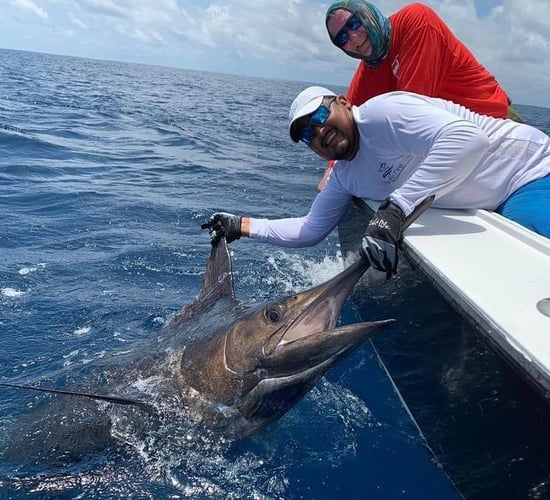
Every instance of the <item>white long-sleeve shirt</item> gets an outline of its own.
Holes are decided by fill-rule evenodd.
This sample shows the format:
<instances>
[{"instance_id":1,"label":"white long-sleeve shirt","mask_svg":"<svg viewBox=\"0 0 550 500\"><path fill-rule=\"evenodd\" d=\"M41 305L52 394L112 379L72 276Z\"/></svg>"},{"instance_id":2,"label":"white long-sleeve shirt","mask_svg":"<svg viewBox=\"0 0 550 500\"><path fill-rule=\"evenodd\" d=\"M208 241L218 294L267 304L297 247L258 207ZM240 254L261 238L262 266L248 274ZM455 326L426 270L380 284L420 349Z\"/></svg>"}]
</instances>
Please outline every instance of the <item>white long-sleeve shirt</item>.
<instances>
[{"instance_id":1,"label":"white long-sleeve shirt","mask_svg":"<svg viewBox=\"0 0 550 500\"><path fill-rule=\"evenodd\" d=\"M452 102L407 92L390 92L373 98L360 106L351 109L358 128L360 145L356 156L350 161L341 160L335 163L325 189L316 196L308 214L302 217L271 220L251 218L250 237L281 246L297 247L314 245L329 234L344 214L353 196L381 200L388 197L400 206L406 215L410 214L416 205L428 196L435 194L434 207L461 209L480 208L494 210L515 191L527 183L550 174L550 137L534 127L512 121L480 115Z\"/></svg>"}]
</instances>

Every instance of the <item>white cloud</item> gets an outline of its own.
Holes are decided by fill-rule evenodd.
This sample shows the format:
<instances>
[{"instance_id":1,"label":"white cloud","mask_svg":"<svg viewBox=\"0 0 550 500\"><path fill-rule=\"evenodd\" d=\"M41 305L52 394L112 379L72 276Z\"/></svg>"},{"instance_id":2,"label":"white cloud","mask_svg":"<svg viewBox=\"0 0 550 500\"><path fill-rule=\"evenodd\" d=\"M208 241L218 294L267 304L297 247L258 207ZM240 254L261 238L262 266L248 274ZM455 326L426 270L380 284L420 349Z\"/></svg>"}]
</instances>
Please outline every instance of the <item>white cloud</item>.
<instances>
[{"instance_id":1,"label":"white cloud","mask_svg":"<svg viewBox=\"0 0 550 500\"><path fill-rule=\"evenodd\" d=\"M89 11L92 15L96 14L108 16L124 17L127 10L126 2L107 0L78 0L74 2Z\"/></svg>"},{"instance_id":2,"label":"white cloud","mask_svg":"<svg viewBox=\"0 0 550 500\"><path fill-rule=\"evenodd\" d=\"M537 0L503 0L501 5L493 8L490 16L480 20L475 17L474 1L467 0L459 3L452 3L444 1L432 2L437 10L457 35L461 38L477 57L497 78L515 102L522 103L541 103L550 106L550 99L544 96L550 86L550 68L546 61L550 56L550 2L541 2Z\"/></svg>"},{"instance_id":3,"label":"white cloud","mask_svg":"<svg viewBox=\"0 0 550 500\"><path fill-rule=\"evenodd\" d=\"M71 23L75 25L77 27L83 29L88 29L88 26L81 20L77 17L73 15L70 16Z\"/></svg>"},{"instance_id":4,"label":"white cloud","mask_svg":"<svg viewBox=\"0 0 550 500\"><path fill-rule=\"evenodd\" d=\"M48 16L47 12L42 8L37 6L32 0L13 0L10 4L22 11L29 12L37 16L42 19L47 20Z\"/></svg>"}]
</instances>

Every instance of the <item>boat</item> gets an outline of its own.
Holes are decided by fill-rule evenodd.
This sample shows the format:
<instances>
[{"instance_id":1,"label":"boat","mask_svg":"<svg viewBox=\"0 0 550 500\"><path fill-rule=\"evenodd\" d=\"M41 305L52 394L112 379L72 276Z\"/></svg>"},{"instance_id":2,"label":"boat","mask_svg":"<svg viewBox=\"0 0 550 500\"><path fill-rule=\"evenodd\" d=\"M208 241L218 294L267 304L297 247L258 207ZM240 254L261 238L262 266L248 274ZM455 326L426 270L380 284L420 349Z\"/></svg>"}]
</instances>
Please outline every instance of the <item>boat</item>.
<instances>
[{"instance_id":1,"label":"boat","mask_svg":"<svg viewBox=\"0 0 550 500\"><path fill-rule=\"evenodd\" d=\"M405 232L401 252L464 318L473 324L498 353L514 365L540 392L545 399L550 400L550 239L543 237L496 213L483 210L455 210L428 208ZM357 258L363 230L380 202L355 197L338 229L343 258L345 263Z\"/></svg>"},{"instance_id":2,"label":"boat","mask_svg":"<svg viewBox=\"0 0 550 500\"><path fill-rule=\"evenodd\" d=\"M360 320L370 320L377 315L397 318L396 329L369 340L379 366L390 381L401 402L438 467L443 469L460 498L546 498L550 492L548 480L550 443L547 424L550 412L550 241L497 214L482 210L448 210L427 208L405 232L397 276L387 281L384 273L369 268L350 298ZM345 266L358 258L363 231L379 203L365 199L355 199L337 228ZM442 328L432 329L433 321Z\"/></svg>"}]
</instances>

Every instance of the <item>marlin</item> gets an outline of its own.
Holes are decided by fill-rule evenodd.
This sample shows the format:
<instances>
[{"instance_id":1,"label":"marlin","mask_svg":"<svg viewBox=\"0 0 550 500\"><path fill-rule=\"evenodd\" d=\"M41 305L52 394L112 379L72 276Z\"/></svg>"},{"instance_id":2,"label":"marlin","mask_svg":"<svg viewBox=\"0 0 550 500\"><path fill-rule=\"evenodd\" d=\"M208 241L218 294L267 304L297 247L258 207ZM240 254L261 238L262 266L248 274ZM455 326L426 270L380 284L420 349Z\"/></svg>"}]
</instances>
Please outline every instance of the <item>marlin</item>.
<instances>
[{"instance_id":1,"label":"marlin","mask_svg":"<svg viewBox=\"0 0 550 500\"><path fill-rule=\"evenodd\" d=\"M264 304L240 302L235 296L232 263L226 240L222 239L211 251L199 295L192 304L184 307L160 333L158 337L180 346L181 359L176 377L178 385L188 403L201 408L202 419L209 427L221 430L227 437L242 438L278 419L291 409L316 383L330 368L379 329L390 324L393 320L359 323L336 327L344 303L357 282L369 266L367 259L360 259L327 282L304 291Z\"/></svg>"},{"instance_id":2,"label":"marlin","mask_svg":"<svg viewBox=\"0 0 550 500\"><path fill-rule=\"evenodd\" d=\"M67 420L58 416L69 413L79 421L70 443L83 442L84 428L92 421L95 428L91 441L96 450L112 439L111 425L122 420L116 409L136 407L130 412L136 420L144 420L139 414L164 411L168 405L184 408L187 415L200 425L231 441L243 438L283 416L304 396L329 369L378 330L395 320L386 320L337 326L342 307L357 282L369 266L368 261L362 258L325 283L265 304L239 301L235 296L232 263L226 240L222 238L211 250L198 296L192 303L183 307L153 338L141 343L125 354L99 360L90 384L78 375L64 376L65 387L57 389L4 383L0 385L59 393L55 399L72 400L72 407L48 404L42 414L58 414L48 418L57 435ZM37 435L36 446L43 446L44 437L25 428L25 439ZM34 427L47 419L30 414L26 419ZM64 435L55 442L58 447Z\"/></svg>"}]
</instances>

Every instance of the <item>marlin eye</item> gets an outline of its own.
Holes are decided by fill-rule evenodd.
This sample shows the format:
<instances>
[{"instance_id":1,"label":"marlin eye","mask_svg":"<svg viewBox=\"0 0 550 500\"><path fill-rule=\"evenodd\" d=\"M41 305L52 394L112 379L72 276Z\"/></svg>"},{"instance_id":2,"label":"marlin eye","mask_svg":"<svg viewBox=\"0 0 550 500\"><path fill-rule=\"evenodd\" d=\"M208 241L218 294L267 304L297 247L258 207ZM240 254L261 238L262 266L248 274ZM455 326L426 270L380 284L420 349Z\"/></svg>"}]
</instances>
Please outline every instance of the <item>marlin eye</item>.
<instances>
[{"instance_id":1,"label":"marlin eye","mask_svg":"<svg viewBox=\"0 0 550 500\"><path fill-rule=\"evenodd\" d=\"M281 317L279 311L275 310L277 309L266 309L266 318L270 321L274 323L275 323L279 322Z\"/></svg>"}]
</instances>

